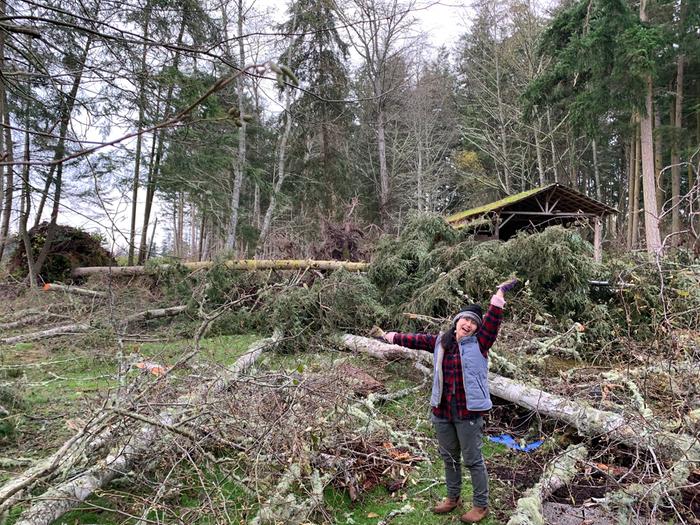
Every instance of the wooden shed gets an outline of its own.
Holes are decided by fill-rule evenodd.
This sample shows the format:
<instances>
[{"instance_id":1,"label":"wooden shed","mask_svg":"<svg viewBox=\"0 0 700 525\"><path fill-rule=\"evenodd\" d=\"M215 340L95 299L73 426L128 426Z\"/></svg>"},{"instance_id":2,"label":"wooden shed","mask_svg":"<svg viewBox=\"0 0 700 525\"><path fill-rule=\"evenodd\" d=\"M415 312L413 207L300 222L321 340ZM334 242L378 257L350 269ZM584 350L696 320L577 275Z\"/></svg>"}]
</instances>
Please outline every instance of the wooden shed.
<instances>
[{"instance_id":1,"label":"wooden shed","mask_svg":"<svg viewBox=\"0 0 700 525\"><path fill-rule=\"evenodd\" d=\"M557 183L519 193L485 205L453 214L446 218L447 222L456 228L470 228L478 238L507 240L519 231L536 231L555 224L570 224L579 220L585 220L592 224L594 229L594 256L598 262L601 258L601 248L602 220L606 215L618 212L615 208L608 206L577 191Z\"/></svg>"}]
</instances>

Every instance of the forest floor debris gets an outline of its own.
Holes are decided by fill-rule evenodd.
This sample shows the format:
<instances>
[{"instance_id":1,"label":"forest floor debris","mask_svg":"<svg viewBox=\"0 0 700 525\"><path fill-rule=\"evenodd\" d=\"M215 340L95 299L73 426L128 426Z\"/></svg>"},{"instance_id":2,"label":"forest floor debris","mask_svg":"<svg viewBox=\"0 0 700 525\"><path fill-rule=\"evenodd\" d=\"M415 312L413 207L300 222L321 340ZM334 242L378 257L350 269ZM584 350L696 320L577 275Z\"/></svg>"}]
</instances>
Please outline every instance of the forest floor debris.
<instances>
[{"instance_id":1,"label":"forest floor debris","mask_svg":"<svg viewBox=\"0 0 700 525\"><path fill-rule=\"evenodd\" d=\"M376 322L388 328L436 330L453 306L483 298L481 289L514 266L526 284L514 297L492 360L492 369L505 376L494 383L494 394L523 382L541 400L525 409L495 396L486 431L490 435L506 433L526 442L544 439L544 444L532 453L515 452L485 440L484 451L492 482L492 516L486 523L507 523L520 498L540 480L544 467L571 445L585 443L591 457L578 462L571 481L543 501L543 513L556 503L607 515L692 522L697 517L700 480L694 456L684 457L682 446L657 447L658 438L692 441L697 435L699 334L693 328L696 272L681 276L690 289L678 288L663 304L669 322L638 324L643 312L659 306L654 277L626 268L619 277L637 283L602 298L593 298L586 282L577 278L563 288L555 283L570 277L566 261L539 269L518 263L517 256L528 244L473 245L435 223L423 222L405 232L406 251L390 242L366 276L351 273L233 274L219 267L193 274L174 269L120 284L99 279L85 283L86 289L109 290L109 302L73 294L44 294L6 289L7 300L0 306L5 338L30 332L35 326L6 325L37 312L91 324L88 333L2 346L0 361L0 387L6 389L0 419L0 458L20 457L39 463L102 413L119 432L66 467L61 476L78 475L139 428L159 425L166 439L156 440L145 456L62 518L94 523L119 523L127 519L196 523L222 520L351 523L443 524L429 512L432 503L444 495L441 466L427 415L431 356L394 347L390 359L378 360L382 344L375 341L374 357L341 350L340 331L367 333ZM611 439L622 430L577 432L574 419L561 422L540 409L544 391L551 400L583 400L589 412L656 431L639 434L648 441ZM559 254L583 265L586 246L568 232L556 231L534 241L537 250L548 242L561 244ZM8 523L21 522L31 500L62 479L40 481L9 509ZM145 311L166 311L175 304L190 315L133 319L127 334L119 320ZM277 328L285 330L275 352L263 352L252 343ZM28 467L3 462L0 483L4 487ZM208 386L230 382L230 388L214 389L191 406L181 403ZM165 424L160 415L184 410L187 417ZM240 358L249 372L231 376L230 367ZM565 303L551 295L552 287L573 295ZM164 373L153 374L137 363L155 363ZM291 513L284 517L273 511L286 501ZM474 286L468 275L475 271L485 279ZM354 345L369 339L345 336ZM189 354L191 358L180 366L172 367ZM574 266L588 276L595 271Z\"/></svg>"}]
</instances>

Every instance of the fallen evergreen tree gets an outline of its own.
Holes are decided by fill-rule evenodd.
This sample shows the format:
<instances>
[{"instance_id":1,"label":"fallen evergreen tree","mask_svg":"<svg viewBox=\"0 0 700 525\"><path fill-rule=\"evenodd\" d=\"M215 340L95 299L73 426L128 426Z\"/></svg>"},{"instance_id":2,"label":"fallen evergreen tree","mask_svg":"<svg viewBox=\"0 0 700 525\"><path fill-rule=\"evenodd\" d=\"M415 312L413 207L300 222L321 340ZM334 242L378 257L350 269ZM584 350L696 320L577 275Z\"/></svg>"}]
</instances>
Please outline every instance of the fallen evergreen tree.
<instances>
[{"instance_id":1,"label":"fallen evergreen tree","mask_svg":"<svg viewBox=\"0 0 700 525\"><path fill-rule=\"evenodd\" d=\"M605 365L626 358L630 345L644 345L644 351L659 351L653 345L664 337L675 337L675 329L692 326L700 311L699 275L694 267L663 266L660 271L645 261L596 265L590 257L590 246L575 231L559 228L501 243L477 244L431 217L415 218L398 239L384 238L366 275L341 270L323 275L302 270L293 276L233 274L223 265L192 274L172 268L159 274L167 298L179 306L173 311L205 304L214 310L235 297L247 296L235 309L211 321L216 333L255 330L264 334L283 326L287 335L276 347L280 352L304 352L338 347L338 331L368 332L374 323L389 328L435 331L466 302L485 301L496 283L515 273L525 284L510 300L506 328L523 337L521 350L537 360L551 350L576 352L582 361L592 356ZM585 440L604 436L607 442L618 443L662 458L669 482L655 485L658 498L673 494L688 476L688 471L699 458L696 440L660 417L650 421L639 414L654 415L634 374L658 373L646 367L631 368L625 377L609 374L607 381L622 384L633 396L632 410L603 410L586 403L584 398L574 400L547 390L561 378L545 376L537 387L523 382L528 376L508 352L498 348L498 365L518 380L493 375L492 394L575 428ZM303 487L314 497L298 502L299 519L318 505L318 485L327 482L323 468L345 468L346 463L322 457L311 469L305 466L300 477L291 469L287 478L275 476L273 486ZM392 360L410 358L424 375L430 373L430 355L389 349L379 341L346 335L341 343L382 358L390 351ZM76 485L53 486L62 499L80 499L113 478L104 473L111 465L101 462ZM53 458L26 473L29 484L14 492L11 482L0 488L0 499L7 508L38 479L53 481ZM632 284L602 293L589 287L589 279L602 276ZM40 516L57 516L61 507L45 507L47 501L37 501L33 511L26 513L27 523L39 523ZM169 426L152 415L140 425L157 427L190 440L174 425ZM147 456L152 453L144 441L137 451ZM275 520L275 514L259 513L260 521ZM279 500L267 494L265 501L273 508ZM645 311L657 324L641 322ZM56 472L70 471L72 464L60 465ZM691 363L690 355L680 356L681 363ZM362 411L354 410L352 418L360 418ZM129 452L121 456L130 466ZM532 338L533 330L546 336ZM312 480L305 474L316 471ZM78 494L86 486L94 488Z\"/></svg>"}]
</instances>

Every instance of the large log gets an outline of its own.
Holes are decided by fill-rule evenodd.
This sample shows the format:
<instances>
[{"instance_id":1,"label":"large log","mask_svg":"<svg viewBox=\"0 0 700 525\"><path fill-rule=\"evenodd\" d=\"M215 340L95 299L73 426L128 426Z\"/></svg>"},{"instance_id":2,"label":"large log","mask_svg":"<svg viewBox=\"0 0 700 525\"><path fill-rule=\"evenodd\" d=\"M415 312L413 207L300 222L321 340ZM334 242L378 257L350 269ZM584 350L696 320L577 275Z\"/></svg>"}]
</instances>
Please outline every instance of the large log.
<instances>
[{"instance_id":1,"label":"large log","mask_svg":"<svg viewBox=\"0 0 700 525\"><path fill-rule=\"evenodd\" d=\"M194 405L203 401L209 396L223 391L258 359L263 351L277 344L282 333L276 333L271 337L254 343L244 355L240 358L216 380L204 384L193 392L184 395L173 404L176 408L161 411L157 418L157 424L145 424L131 435L126 437L126 441L112 448L106 457L73 478L50 488L41 495L34 498L32 506L22 513L15 525L48 525L84 501L95 491L105 486L115 478L129 471L138 459L147 456L159 439L173 436L163 429L170 427L177 427L183 419L188 421L192 419L189 410ZM0 487L0 496L5 488ZM14 484L13 479L7 484Z\"/></svg>"},{"instance_id":2,"label":"large log","mask_svg":"<svg viewBox=\"0 0 700 525\"><path fill-rule=\"evenodd\" d=\"M135 322L159 318L175 316L185 312L188 308L187 305L178 305L180 306L175 306L157 309L147 310L128 316L121 321L123 325Z\"/></svg>"},{"instance_id":3,"label":"large log","mask_svg":"<svg viewBox=\"0 0 700 525\"><path fill-rule=\"evenodd\" d=\"M576 428L580 434L589 437L605 437L612 441L616 441L631 447L640 447L644 449L653 449L659 456L667 459L678 460L682 458L693 458L700 459L700 442L697 437L667 431L653 421L645 421L641 418L600 410L590 406L584 402L552 394L539 389L518 383L510 379L489 373L491 394L547 416L564 422Z\"/></svg>"},{"instance_id":4,"label":"large log","mask_svg":"<svg viewBox=\"0 0 700 525\"><path fill-rule=\"evenodd\" d=\"M666 459L692 461L700 460L700 441L694 436L670 432L654 422L597 409L588 405L584 402L555 395L534 387L526 385L493 373L489 373L490 394L541 414L564 422L576 428L581 435L589 437L603 437L629 446L653 450L655 454ZM361 351L380 358L387 359L402 358L425 361L423 355L430 357L429 353L405 349L398 351L395 345L391 345L372 339L346 335L342 340L346 347L354 351Z\"/></svg>"},{"instance_id":5,"label":"large log","mask_svg":"<svg viewBox=\"0 0 700 525\"><path fill-rule=\"evenodd\" d=\"M223 263L226 267L235 270L262 270L266 269L287 270L301 270L305 269L328 270L334 270L342 268L348 271L357 272L367 271L368 263L360 262L316 260L307 259L297 260L271 260L241 259L239 260L228 260ZM127 276L147 273L146 266L131 266L117 267L103 266L101 267L86 267L74 269L72 273L73 277L82 277L94 275ZM217 264L212 261L182 263L184 267L192 271L209 268ZM166 271L174 265L164 264L152 268Z\"/></svg>"}]
</instances>

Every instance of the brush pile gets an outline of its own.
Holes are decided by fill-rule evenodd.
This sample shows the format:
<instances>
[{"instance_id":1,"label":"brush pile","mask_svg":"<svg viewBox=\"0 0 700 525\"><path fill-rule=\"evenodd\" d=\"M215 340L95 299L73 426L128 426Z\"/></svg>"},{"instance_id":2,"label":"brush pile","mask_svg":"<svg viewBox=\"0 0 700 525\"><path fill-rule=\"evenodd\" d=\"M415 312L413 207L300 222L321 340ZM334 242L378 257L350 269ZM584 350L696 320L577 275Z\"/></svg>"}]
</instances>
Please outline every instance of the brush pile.
<instances>
[{"instance_id":1,"label":"brush pile","mask_svg":"<svg viewBox=\"0 0 700 525\"><path fill-rule=\"evenodd\" d=\"M604 519L688 519L697 509L700 415L700 333L700 265L671 258L658 262L628 254L594 264L591 246L576 230L556 227L503 242L479 243L447 226L438 216L412 216L399 238L382 238L374 252L369 272L232 272L221 265L191 274L174 265L122 288L93 278L86 286L106 293L103 299L65 295L70 306L10 319L5 338L26 334L36 322L81 323L83 337L115 351L119 389L101 392L76 426L77 434L26 471L16 470L0 489L0 510L21 514L15 523L36 525L50 522L109 484L142 488L148 499L130 498L127 512L140 520L187 521L188 514L226 520L228 498L239 496L251 504L245 518L254 523L331 521L323 491L333 486L355 500L379 484L401 490L412 468L431 454L412 420L404 425L388 422L382 404L406 396L426 397L426 355L401 353L370 339L337 336L344 332L367 335L375 324L387 329L437 332L465 303L488 301L496 284L516 275L522 284L509 295L505 324L490 359L495 393L501 405L494 410L496 423L520 438L544 437L551 446L542 479L529 485L516 515L536 522L566 503L575 510L595 497ZM158 374L135 370L124 344L164 333L194 336L188 351ZM277 333L250 349L232 368L218 368L199 350L203 335L247 333ZM383 369L394 361L415 360L416 367L400 366L405 383L388 385ZM282 369L272 367L262 349L298 363ZM593 494L574 496L583 480L605 482ZM374 373L353 369L355 356L335 353L348 345ZM504 413L540 423L521 430ZM199 501L199 506L176 505L174 501ZM302 358L322 365L298 365ZM196 489L184 480L199 479Z\"/></svg>"}]
</instances>

